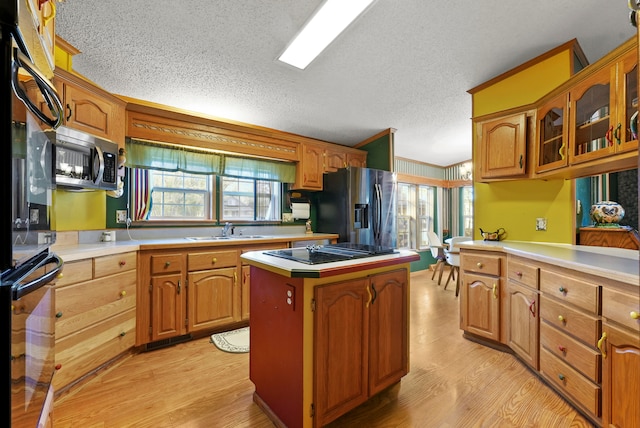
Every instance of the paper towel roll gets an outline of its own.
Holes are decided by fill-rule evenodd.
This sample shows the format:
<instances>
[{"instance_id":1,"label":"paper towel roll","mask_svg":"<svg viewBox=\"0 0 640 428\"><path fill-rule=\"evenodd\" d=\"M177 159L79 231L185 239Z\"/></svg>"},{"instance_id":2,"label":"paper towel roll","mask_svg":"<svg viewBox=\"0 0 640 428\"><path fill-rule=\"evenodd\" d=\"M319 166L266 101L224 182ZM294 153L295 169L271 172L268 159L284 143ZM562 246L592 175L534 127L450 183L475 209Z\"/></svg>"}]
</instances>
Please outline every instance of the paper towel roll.
<instances>
[{"instance_id":1,"label":"paper towel roll","mask_svg":"<svg viewBox=\"0 0 640 428\"><path fill-rule=\"evenodd\" d=\"M293 218L296 219L308 219L310 216L310 204L308 203L292 203L292 210Z\"/></svg>"}]
</instances>

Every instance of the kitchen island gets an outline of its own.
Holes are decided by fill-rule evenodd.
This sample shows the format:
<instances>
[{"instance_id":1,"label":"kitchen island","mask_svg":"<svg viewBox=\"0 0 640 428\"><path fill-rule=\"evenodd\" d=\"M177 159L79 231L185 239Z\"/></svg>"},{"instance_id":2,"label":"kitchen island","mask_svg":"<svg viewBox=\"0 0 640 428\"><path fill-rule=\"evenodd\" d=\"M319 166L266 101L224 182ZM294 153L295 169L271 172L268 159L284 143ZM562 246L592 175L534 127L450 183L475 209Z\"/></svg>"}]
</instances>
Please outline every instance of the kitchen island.
<instances>
[{"instance_id":1,"label":"kitchen island","mask_svg":"<svg viewBox=\"0 0 640 428\"><path fill-rule=\"evenodd\" d=\"M392 253L353 260L311 265L268 255L266 251L245 252L241 257L251 268L250 303L251 307L250 332L250 379L255 384L254 400L277 426L298 427L316 427L323 426L364 402L377 393L398 382L409 370L409 345L408 338L410 262L419 260L419 255L411 251L402 250Z\"/></svg>"}]
</instances>

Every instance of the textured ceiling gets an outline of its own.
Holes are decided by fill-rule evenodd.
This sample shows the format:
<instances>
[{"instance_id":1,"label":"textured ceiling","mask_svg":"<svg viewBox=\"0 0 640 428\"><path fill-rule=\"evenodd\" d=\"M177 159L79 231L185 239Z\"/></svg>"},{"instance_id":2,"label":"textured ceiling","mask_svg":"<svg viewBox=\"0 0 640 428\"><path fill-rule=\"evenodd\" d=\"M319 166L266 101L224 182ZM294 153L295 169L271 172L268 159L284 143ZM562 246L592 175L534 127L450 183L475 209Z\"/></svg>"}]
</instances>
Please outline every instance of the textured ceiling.
<instances>
[{"instance_id":1,"label":"textured ceiling","mask_svg":"<svg viewBox=\"0 0 640 428\"><path fill-rule=\"evenodd\" d=\"M378 0L303 72L275 60L318 6L322 0L184 0L67 0L58 5L57 33L82 52L74 57L74 69L114 93L351 146L387 128L395 128L395 155L439 166L451 165L471 158L471 97L466 91L575 37L592 63L634 35L636 30L629 24L627 4L624 0L543 0L531 1L477 0L472 2L443 0Z\"/></svg>"}]
</instances>

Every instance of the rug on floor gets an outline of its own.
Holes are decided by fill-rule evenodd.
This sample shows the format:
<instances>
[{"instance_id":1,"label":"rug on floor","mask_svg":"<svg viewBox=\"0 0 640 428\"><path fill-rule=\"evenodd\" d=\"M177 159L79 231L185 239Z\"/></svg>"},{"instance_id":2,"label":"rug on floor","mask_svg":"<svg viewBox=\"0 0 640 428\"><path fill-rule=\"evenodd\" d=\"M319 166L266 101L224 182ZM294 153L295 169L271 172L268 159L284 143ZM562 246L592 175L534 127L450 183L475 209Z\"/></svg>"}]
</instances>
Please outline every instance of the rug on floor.
<instances>
[{"instance_id":1,"label":"rug on floor","mask_svg":"<svg viewBox=\"0 0 640 428\"><path fill-rule=\"evenodd\" d=\"M249 327L245 327L239 329L213 334L210 341L218 348L223 351L233 353L245 353L249 352L249 345L250 341L249 336Z\"/></svg>"}]
</instances>

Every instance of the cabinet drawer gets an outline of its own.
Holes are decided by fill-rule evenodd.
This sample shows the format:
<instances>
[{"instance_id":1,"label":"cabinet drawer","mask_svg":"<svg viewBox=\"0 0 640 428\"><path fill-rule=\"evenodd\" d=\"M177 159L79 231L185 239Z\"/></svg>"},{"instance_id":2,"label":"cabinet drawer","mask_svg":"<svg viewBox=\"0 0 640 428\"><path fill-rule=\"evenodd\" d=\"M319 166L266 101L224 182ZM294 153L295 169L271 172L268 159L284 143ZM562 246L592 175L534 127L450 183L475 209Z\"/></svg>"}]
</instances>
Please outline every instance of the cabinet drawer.
<instances>
[{"instance_id":1,"label":"cabinet drawer","mask_svg":"<svg viewBox=\"0 0 640 428\"><path fill-rule=\"evenodd\" d=\"M237 250L224 250L222 251L215 251L199 253L189 253L187 257L188 270L191 271L213 269L213 268L234 267L238 264L238 254Z\"/></svg>"},{"instance_id":2,"label":"cabinet drawer","mask_svg":"<svg viewBox=\"0 0 640 428\"><path fill-rule=\"evenodd\" d=\"M640 331L640 318L637 317L640 313L640 299L638 294L632 295L609 289L605 287L602 291L602 316L610 320L618 323L634 330L636 333Z\"/></svg>"},{"instance_id":3,"label":"cabinet drawer","mask_svg":"<svg viewBox=\"0 0 640 428\"><path fill-rule=\"evenodd\" d=\"M600 387L590 381L570 366L542 347L540 357L540 371L545 377L562 391L575 400L587 410L595 416L600 416L600 398L601 392Z\"/></svg>"},{"instance_id":4,"label":"cabinet drawer","mask_svg":"<svg viewBox=\"0 0 640 428\"><path fill-rule=\"evenodd\" d=\"M545 322L540 323L540 345L552 353L558 358L566 362L596 383L600 383L600 353L588 347L577 340L559 331Z\"/></svg>"},{"instance_id":5,"label":"cabinet drawer","mask_svg":"<svg viewBox=\"0 0 640 428\"><path fill-rule=\"evenodd\" d=\"M60 366L53 378L54 389L58 390L91 372L105 363L133 347L135 343L135 334L136 318L135 307L127 311L105 320L77 333L61 339L56 339L56 350L55 363Z\"/></svg>"},{"instance_id":6,"label":"cabinet drawer","mask_svg":"<svg viewBox=\"0 0 640 428\"><path fill-rule=\"evenodd\" d=\"M599 308L599 286L576 278L549 271L543 270L540 271L540 290L544 293L553 296L561 301L570 303L594 314L598 314Z\"/></svg>"},{"instance_id":7,"label":"cabinet drawer","mask_svg":"<svg viewBox=\"0 0 640 428\"><path fill-rule=\"evenodd\" d=\"M555 326L561 331L572 334L590 346L595 347L600 337L600 319L579 311L543 295L540 299L540 315L541 319L546 321L550 324Z\"/></svg>"},{"instance_id":8,"label":"cabinet drawer","mask_svg":"<svg viewBox=\"0 0 640 428\"><path fill-rule=\"evenodd\" d=\"M151 274L160 274L181 272L183 269L183 258L182 254L165 254L167 255L151 256L150 266L151 264Z\"/></svg>"},{"instance_id":9,"label":"cabinet drawer","mask_svg":"<svg viewBox=\"0 0 640 428\"><path fill-rule=\"evenodd\" d=\"M105 276L136 269L136 252L131 252L127 253L117 254L101 257L94 258L94 278L99 278Z\"/></svg>"},{"instance_id":10,"label":"cabinet drawer","mask_svg":"<svg viewBox=\"0 0 640 428\"><path fill-rule=\"evenodd\" d=\"M56 290L56 328L56 338L60 338L78 331L109 317L135 307L136 301L136 270L121 273L115 276L83 282L65 287Z\"/></svg>"},{"instance_id":11,"label":"cabinet drawer","mask_svg":"<svg viewBox=\"0 0 640 428\"><path fill-rule=\"evenodd\" d=\"M487 255L474 253L462 252L461 255L461 266L464 271L472 272L496 276L500 276L500 267L502 257L497 255Z\"/></svg>"},{"instance_id":12,"label":"cabinet drawer","mask_svg":"<svg viewBox=\"0 0 640 428\"><path fill-rule=\"evenodd\" d=\"M82 260L70 262L65 262L61 274L59 274L55 282L57 288L59 287L74 283L91 280L93 276L92 259L85 259L87 260Z\"/></svg>"},{"instance_id":13,"label":"cabinet drawer","mask_svg":"<svg viewBox=\"0 0 640 428\"><path fill-rule=\"evenodd\" d=\"M539 268L517 259L509 257L507 264L507 274L509 279L513 280L532 288L537 289L539 288L538 276Z\"/></svg>"}]
</instances>

